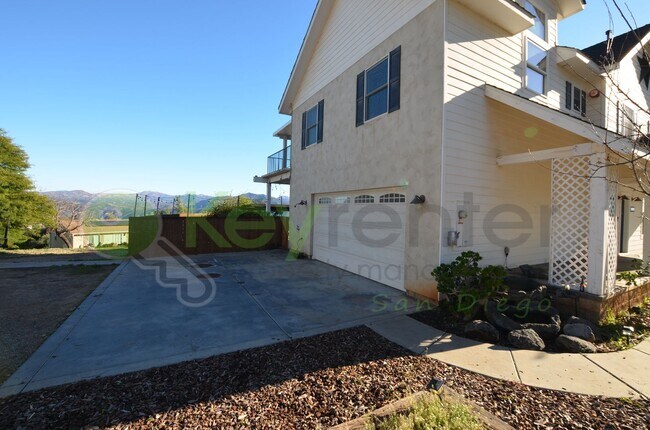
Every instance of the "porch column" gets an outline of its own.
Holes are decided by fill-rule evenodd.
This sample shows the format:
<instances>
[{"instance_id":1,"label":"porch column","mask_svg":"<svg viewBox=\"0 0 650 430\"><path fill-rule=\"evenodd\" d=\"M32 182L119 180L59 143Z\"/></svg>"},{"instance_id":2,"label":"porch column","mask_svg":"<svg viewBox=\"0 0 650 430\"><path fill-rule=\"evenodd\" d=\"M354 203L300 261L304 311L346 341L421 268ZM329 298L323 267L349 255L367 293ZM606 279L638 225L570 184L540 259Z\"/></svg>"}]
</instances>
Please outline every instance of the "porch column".
<instances>
[{"instance_id":1,"label":"porch column","mask_svg":"<svg viewBox=\"0 0 650 430\"><path fill-rule=\"evenodd\" d=\"M267 213L271 213L271 198L272 200L271 193L271 185L273 185L269 182L267 182L266 187L267 185L266 196L266 211Z\"/></svg>"},{"instance_id":2,"label":"porch column","mask_svg":"<svg viewBox=\"0 0 650 430\"><path fill-rule=\"evenodd\" d=\"M644 196L643 199L642 222L643 240L643 253L642 257L644 261L650 260L650 221L647 216L650 215L650 197Z\"/></svg>"},{"instance_id":3,"label":"porch column","mask_svg":"<svg viewBox=\"0 0 650 430\"><path fill-rule=\"evenodd\" d=\"M589 241L587 291L600 296L604 296L607 289L608 273L608 264L607 264L609 248L608 228L609 214L609 183L606 176L608 167L602 167L590 180L590 208ZM604 154L596 154L591 156L590 162L593 167L605 164Z\"/></svg>"},{"instance_id":4,"label":"porch column","mask_svg":"<svg viewBox=\"0 0 650 430\"><path fill-rule=\"evenodd\" d=\"M617 251L617 223L616 216L617 188L612 169L606 168L606 153L601 152L585 156L553 159L552 168L552 213L549 282L556 285L571 285L573 289L578 289L583 276L586 282L586 291L599 296L604 296L614 287L616 279Z\"/></svg>"}]
</instances>

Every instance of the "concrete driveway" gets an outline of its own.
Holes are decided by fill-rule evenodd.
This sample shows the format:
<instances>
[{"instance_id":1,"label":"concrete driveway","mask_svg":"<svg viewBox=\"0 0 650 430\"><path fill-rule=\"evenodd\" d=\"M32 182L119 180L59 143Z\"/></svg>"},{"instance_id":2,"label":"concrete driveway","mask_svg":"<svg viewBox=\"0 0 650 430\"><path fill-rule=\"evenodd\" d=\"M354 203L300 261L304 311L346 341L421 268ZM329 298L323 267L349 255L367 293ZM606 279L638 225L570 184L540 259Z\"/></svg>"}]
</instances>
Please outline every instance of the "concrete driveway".
<instances>
[{"instance_id":1,"label":"concrete driveway","mask_svg":"<svg viewBox=\"0 0 650 430\"><path fill-rule=\"evenodd\" d=\"M175 288L165 288L159 271L131 261L124 262L105 281L0 389L0 396L101 376L112 375L211 356L378 321L413 308L414 302L399 291L317 261L287 261L285 250L250 253L204 255L191 258L211 280L214 275L215 296L202 306L194 307L182 303ZM165 274L178 277L187 265L167 260ZM191 283L189 291L207 284Z\"/></svg>"}]
</instances>

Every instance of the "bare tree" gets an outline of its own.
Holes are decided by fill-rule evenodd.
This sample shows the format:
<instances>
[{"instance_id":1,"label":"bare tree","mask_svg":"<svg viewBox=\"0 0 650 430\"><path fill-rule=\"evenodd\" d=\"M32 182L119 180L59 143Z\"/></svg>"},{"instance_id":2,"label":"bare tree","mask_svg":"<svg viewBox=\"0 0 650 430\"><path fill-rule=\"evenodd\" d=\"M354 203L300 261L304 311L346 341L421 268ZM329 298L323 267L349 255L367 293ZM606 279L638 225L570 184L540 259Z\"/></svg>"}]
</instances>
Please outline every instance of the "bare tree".
<instances>
[{"instance_id":1,"label":"bare tree","mask_svg":"<svg viewBox=\"0 0 650 430\"><path fill-rule=\"evenodd\" d=\"M55 203L56 207L56 225L53 232L70 248L73 248L72 233L80 228L84 225L84 220L85 206L80 203L61 200L57 200Z\"/></svg>"}]
</instances>

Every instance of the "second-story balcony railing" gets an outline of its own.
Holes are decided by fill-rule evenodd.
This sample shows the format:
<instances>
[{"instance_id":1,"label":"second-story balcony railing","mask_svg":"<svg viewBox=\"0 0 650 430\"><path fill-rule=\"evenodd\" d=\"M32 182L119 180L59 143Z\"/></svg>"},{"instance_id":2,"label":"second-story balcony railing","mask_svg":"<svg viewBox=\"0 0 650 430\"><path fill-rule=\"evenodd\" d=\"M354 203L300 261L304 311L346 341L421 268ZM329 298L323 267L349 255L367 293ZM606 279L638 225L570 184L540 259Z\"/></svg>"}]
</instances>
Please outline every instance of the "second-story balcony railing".
<instances>
[{"instance_id":1,"label":"second-story balcony railing","mask_svg":"<svg viewBox=\"0 0 650 430\"><path fill-rule=\"evenodd\" d=\"M291 168L291 144L285 149L281 150L274 154L268 157L267 164L267 174L269 174Z\"/></svg>"}]
</instances>

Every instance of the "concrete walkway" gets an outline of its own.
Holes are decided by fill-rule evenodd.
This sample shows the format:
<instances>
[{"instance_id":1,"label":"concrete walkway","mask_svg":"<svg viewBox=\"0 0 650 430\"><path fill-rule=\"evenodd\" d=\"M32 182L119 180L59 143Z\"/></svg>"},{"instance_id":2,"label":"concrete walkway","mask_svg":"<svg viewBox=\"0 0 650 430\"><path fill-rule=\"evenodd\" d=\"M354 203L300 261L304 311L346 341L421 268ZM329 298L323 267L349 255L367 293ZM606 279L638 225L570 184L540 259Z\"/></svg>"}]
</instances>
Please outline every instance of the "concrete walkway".
<instances>
[{"instance_id":1,"label":"concrete walkway","mask_svg":"<svg viewBox=\"0 0 650 430\"><path fill-rule=\"evenodd\" d=\"M107 260L71 260L49 261L16 262L4 263L0 263L0 269L19 269L42 268L52 267L71 266L92 266L115 265L121 264L122 260Z\"/></svg>"},{"instance_id":2,"label":"concrete walkway","mask_svg":"<svg viewBox=\"0 0 650 430\"><path fill-rule=\"evenodd\" d=\"M536 387L592 395L610 397L650 398L650 338L634 348L623 352L588 354L561 354L513 349L501 346L478 342L442 332L402 314L391 319L366 324L372 329L389 340L412 351L457 367L472 371L490 377L517 382Z\"/></svg>"},{"instance_id":3,"label":"concrete walkway","mask_svg":"<svg viewBox=\"0 0 650 430\"><path fill-rule=\"evenodd\" d=\"M122 263L0 388L0 397L96 377L114 375L252 348L374 322L414 308L415 302L399 291L320 262L306 260L286 261L287 253L282 251L195 256L190 262L169 259L150 267L143 267L140 262L129 260ZM214 296L199 306L192 306L180 300L178 290L169 282L186 279L189 299L193 290L200 291L205 284L189 272L188 264L201 267L214 282Z\"/></svg>"}]
</instances>

